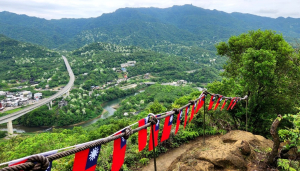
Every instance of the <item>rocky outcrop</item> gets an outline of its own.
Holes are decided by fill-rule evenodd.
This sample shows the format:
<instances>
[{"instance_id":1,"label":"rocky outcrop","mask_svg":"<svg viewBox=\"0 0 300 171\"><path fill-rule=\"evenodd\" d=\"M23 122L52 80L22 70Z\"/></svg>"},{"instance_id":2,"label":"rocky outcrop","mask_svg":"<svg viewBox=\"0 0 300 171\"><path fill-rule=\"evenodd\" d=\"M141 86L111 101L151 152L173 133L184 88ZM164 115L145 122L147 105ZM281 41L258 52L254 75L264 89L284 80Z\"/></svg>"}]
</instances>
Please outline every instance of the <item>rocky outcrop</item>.
<instances>
[{"instance_id":1,"label":"rocky outcrop","mask_svg":"<svg viewBox=\"0 0 300 171\"><path fill-rule=\"evenodd\" d=\"M271 140L268 140L261 136L255 135L251 133L243 131L235 130L223 135L218 136L207 140L205 144L203 144L200 142L175 160L168 169L170 171L189 170L202 171L221 170L225 169L230 170L253 170L249 167L251 166L251 161L256 159L256 151L265 151L271 148L273 144Z\"/></svg>"}]
</instances>

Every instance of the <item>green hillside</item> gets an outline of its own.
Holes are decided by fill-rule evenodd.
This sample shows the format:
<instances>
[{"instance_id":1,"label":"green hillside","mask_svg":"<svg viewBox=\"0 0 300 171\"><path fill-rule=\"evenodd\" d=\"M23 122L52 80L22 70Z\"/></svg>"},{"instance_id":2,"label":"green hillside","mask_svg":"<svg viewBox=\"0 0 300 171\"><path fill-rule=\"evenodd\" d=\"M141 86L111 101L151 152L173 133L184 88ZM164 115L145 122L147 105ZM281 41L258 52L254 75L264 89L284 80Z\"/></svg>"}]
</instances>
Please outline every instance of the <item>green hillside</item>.
<instances>
[{"instance_id":1,"label":"green hillside","mask_svg":"<svg viewBox=\"0 0 300 171\"><path fill-rule=\"evenodd\" d=\"M193 46L207 49L214 50L213 45L217 42L226 40L232 35L237 35L249 30L266 29L271 29L283 34L284 38L291 41L295 38L299 39L299 19L289 18L279 18L275 19L247 14L237 13L227 13L215 10L209 10L189 5L175 6L163 9L155 8L127 8L119 9L112 13L104 14L96 18L48 20L5 12L0 12L0 33L6 35L15 39L45 46L49 48L74 49L82 47L83 45L95 42L104 42L123 45L133 45L149 49L159 46L168 46L172 45L183 46Z\"/></svg>"},{"instance_id":2,"label":"green hillside","mask_svg":"<svg viewBox=\"0 0 300 171\"><path fill-rule=\"evenodd\" d=\"M16 81L27 82L31 81L38 82L44 82L46 83L45 79L51 78L53 76L60 75L63 79L67 74L64 63L59 53L48 49L27 43L23 43L6 37L0 34L0 58L1 62L0 75L0 80L5 80L5 82L15 83ZM66 84L67 80L60 82ZM55 84L59 84L58 82Z\"/></svg>"},{"instance_id":3,"label":"green hillside","mask_svg":"<svg viewBox=\"0 0 300 171\"><path fill-rule=\"evenodd\" d=\"M196 59L184 56L171 55L143 49L133 46L121 46L113 44L101 43L93 43L72 52L70 56L70 63L74 73L77 77L76 78L75 84L79 85L83 85L85 89L90 89L90 86L97 85L102 85L107 82L112 82L127 75L128 78L149 73L155 77L150 80L152 81L159 82L168 82L182 79L196 83L204 83L216 80L220 80L219 72L216 68L220 67L225 60L217 60L216 62L212 63L205 58ZM130 67L126 67L126 72L116 72L117 70L121 70L121 64L128 61L134 61L136 62L135 66ZM194 73L185 73L190 70L199 70ZM205 70L205 72L199 72L200 76L196 76L200 70Z\"/></svg>"}]
</instances>

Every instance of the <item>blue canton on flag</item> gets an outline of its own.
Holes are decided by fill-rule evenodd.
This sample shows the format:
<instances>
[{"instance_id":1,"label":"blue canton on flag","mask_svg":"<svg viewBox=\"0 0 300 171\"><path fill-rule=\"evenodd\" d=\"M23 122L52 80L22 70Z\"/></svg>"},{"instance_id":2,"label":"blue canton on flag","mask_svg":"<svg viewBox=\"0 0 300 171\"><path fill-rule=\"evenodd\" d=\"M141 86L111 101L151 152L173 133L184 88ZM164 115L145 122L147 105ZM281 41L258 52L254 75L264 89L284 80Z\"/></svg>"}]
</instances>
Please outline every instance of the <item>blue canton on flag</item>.
<instances>
[{"instance_id":1,"label":"blue canton on flag","mask_svg":"<svg viewBox=\"0 0 300 171\"><path fill-rule=\"evenodd\" d=\"M171 115L168 123L168 126L172 125L173 119L173 115Z\"/></svg>"},{"instance_id":2,"label":"blue canton on flag","mask_svg":"<svg viewBox=\"0 0 300 171\"><path fill-rule=\"evenodd\" d=\"M101 146L100 144L99 146L93 147L89 149L89 153L88 155L85 169L87 170L88 169L91 167L92 167L97 164L97 160L100 152Z\"/></svg>"},{"instance_id":3,"label":"blue canton on flag","mask_svg":"<svg viewBox=\"0 0 300 171\"><path fill-rule=\"evenodd\" d=\"M188 116L190 106L189 105L186 112L186 116Z\"/></svg>"},{"instance_id":4,"label":"blue canton on flag","mask_svg":"<svg viewBox=\"0 0 300 171\"><path fill-rule=\"evenodd\" d=\"M180 116L179 120L181 120L183 111L183 108L180 112Z\"/></svg>"},{"instance_id":5,"label":"blue canton on flag","mask_svg":"<svg viewBox=\"0 0 300 171\"><path fill-rule=\"evenodd\" d=\"M128 141L123 137L121 137L121 149L126 145L126 141ZM122 130L122 133L126 132L125 131L125 130L126 129Z\"/></svg>"},{"instance_id":6,"label":"blue canton on flag","mask_svg":"<svg viewBox=\"0 0 300 171\"><path fill-rule=\"evenodd\" d=\"M47 167L46 171L51 171L52 166L52 162L53 161L49 162L49 166Z\"/></svg>"},{"instance_id":7,"label":"blue canton on flag","mask_svg":"<svg viewBox=\"0 0 300 171\"><path fill-rule=\"evenodd\" d=\"M156 126L155 127L155 131L159 130L159 126L160 120L157 120ZM162 115L158 115L155 117L160 117Z\"/></svg>"},{"instance_id":8,"label":"blue canton on flag","mask_svg":"<svg viewBox=\"0 0 300 171\"><path fill-rule=\"evenodd\" d=\"M126 139L123 137L121 137L121 148L123 148L126 144Z\"/></svg>"},{"instance_id":9,"label":"blue canton on flag","mask_svg":"<svg viewBox=\"0 0 300 171\"><path fill-rule=\"evenodd\" d=\"M194 111L195 111L197 106L197 102L196 100L194 107Z\"/></svg>"}]
</instances>

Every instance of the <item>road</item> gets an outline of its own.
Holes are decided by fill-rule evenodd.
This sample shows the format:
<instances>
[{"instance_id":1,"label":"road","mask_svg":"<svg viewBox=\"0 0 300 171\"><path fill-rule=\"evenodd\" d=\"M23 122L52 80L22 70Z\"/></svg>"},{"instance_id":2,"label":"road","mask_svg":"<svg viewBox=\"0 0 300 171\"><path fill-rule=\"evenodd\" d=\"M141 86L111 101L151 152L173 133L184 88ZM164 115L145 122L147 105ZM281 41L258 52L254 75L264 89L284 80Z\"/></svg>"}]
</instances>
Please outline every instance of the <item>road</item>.
<instances>
[{"instance_id":1,"label":"road","mask_svg":"<svg viewBox=\"0 0 300 171\"><path fill-rule=\"evenodd\" d=\"M51 97L39 100L37 103L17 112L7 115L0 117L0 124L5 123L6 123L9 121L15 120L16 119L37 108L38 108L61 96L70 90L74 83L75 79L75 77L71 68L66 58L67 57L62 56L63 59L65 63L67 70L69 74L70 79L67 85L61 90L52 96Z\"/></svg>"},{"instance_id":2,"label":"road","mask_svg":"<svg viewBox=\"0 0 300 171\"><path fill-rule=\"evenodd\" d=\"M137 87L137 84L132 84L122 87L120 87L121 90L125 90Z\"/></svg>"}]
</instances>

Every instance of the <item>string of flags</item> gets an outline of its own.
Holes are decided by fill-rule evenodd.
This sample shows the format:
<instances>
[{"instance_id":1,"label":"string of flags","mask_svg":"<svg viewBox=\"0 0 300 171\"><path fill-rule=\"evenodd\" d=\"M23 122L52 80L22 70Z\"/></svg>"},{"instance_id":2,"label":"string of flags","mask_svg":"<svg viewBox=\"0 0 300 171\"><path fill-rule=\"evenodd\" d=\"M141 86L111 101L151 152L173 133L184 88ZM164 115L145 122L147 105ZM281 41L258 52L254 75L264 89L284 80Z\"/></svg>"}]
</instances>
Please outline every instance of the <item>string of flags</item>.
<instances>
[{"instance_id":1,"label":"string of flags","mask_svg":"<svg viewBox=\"0 0 300 171\"><path fill-rule=\"evenodd\" d=\"M224 98L224 101L220 110L223 110L228 100L230 100L227 110L231 109L232 110L237 103L242 100L247 98L247 95L245 98L235 97L232 98L217 94L211 94L206 91L204 91L195 101L191 101L189 104L182 107L180 109L177 113L174 111L165 113L165 117L160 114L151 116L157 118L157 123L150 126L150 133L148 145L148 150L151 151L158 145L158 142L160 119L165 118L164 126L162 131L161 142L169 139L172 128L174 117L176 113L177 117L175 131L175 135L178 133L182 118L184 115L184 120L183 125L185 130L187 123L191 104L192 106L189 120L189 124L194 117L203 106L207 95L211 95L209 105L207 111L212 109L216 110ZM99 154L101 149L101 145L99 145L76 153L73 166L73 171L94 171L96 167ZM113 152L112 165L111 170L116 171L120 170L124 162L126 149L126 142L127 140L123 137L114 140L114 147ZM147 132L147 127L146 127L138 131L138 146L140 152L147 146L148 133ZM142 127L149 123L150 115L138 121L138 127ZM28 157L15 161L13 163L9 163L9 166L13 166L18 164L25 163ZM40 154L46 156L51 155L57 153L58 149L53 151ZM118 135L124 132L125 128L120 131L112 135L114 136ZM52 161L50 164L46 171L51 171ZM214 109L213 106L215 101L216 102Z\"/></svg>"}]
</instances>

